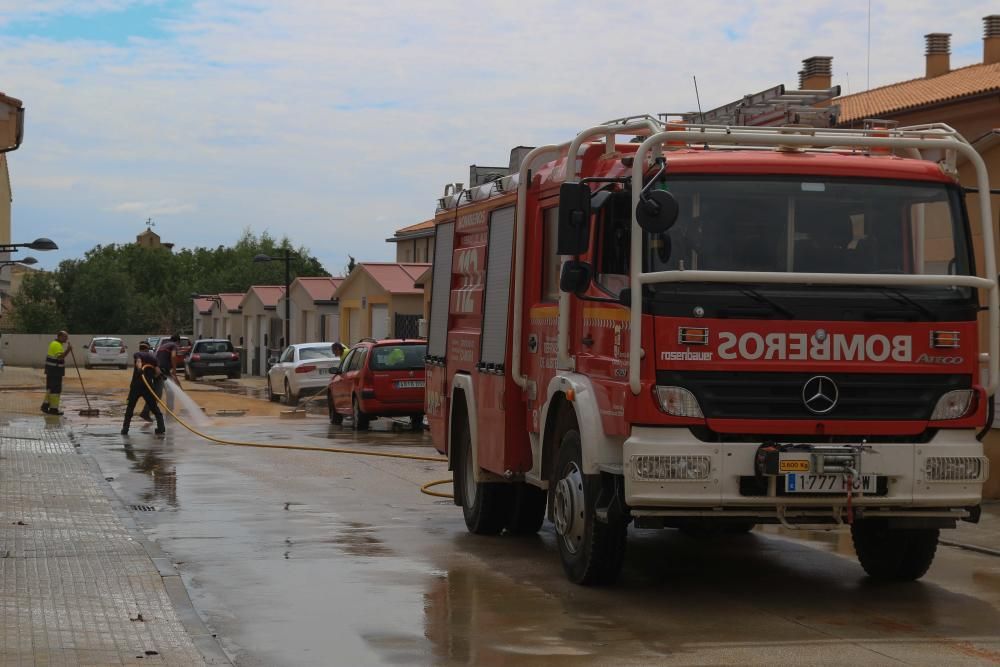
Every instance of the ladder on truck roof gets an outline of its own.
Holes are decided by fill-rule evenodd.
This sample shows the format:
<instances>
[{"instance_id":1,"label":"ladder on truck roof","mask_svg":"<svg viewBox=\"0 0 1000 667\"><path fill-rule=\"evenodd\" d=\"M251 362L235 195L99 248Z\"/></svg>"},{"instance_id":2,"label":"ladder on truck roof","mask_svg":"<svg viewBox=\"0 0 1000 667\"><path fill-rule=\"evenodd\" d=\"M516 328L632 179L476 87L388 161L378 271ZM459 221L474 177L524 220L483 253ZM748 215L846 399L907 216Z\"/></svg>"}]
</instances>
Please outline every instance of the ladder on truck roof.
<instances>
[{"instance_id":1,"label":"ladder on truck roof","mask_svg":"<svg viewBox=\"0 0 1000 667\"><path fill-rule=\"evenodd\" d=\"M660 113L657 118L666 123L671 116L679 116L684 123L695 123L752 127L787 125L803 125L815 127L833 127L839 118L840 108L836 105L816 106L826 103L840 95L840 86L822 89L787 90L783 84L745 96L740 99L705 112L689 112L678 114Z\"/></svg>"}]
</instances>

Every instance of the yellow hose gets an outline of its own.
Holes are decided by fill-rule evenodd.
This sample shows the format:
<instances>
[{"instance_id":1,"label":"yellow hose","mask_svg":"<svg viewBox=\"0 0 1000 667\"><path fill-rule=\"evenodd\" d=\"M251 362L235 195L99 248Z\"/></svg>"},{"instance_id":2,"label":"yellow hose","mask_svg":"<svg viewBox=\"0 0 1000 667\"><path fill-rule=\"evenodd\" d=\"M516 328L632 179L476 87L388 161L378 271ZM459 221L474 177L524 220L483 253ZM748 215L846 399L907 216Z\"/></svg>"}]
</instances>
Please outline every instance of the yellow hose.
<instances>
[{"instance_id":1,"label":"yellow hose","mask_svg":"<svg viewBox=\"0 0 1000 667\"><path fill-rule=\"evenodd\" d=\"M188 423L175 414L155 392L143 373L142 380L153 397L164 410L187 430L200 437L216 444L234 446L273 449L278 449L346 454L445 463L449 460L439 456L428 456L411 454L369 451L346 448L325 448L300 445L284 445L222 439L203 432ZM452 494L427 490L431 487L451 483L452 479L441 479L421 486L421 492L431 496L447 498L453 498Z\"/></svg>"}]
</instances>

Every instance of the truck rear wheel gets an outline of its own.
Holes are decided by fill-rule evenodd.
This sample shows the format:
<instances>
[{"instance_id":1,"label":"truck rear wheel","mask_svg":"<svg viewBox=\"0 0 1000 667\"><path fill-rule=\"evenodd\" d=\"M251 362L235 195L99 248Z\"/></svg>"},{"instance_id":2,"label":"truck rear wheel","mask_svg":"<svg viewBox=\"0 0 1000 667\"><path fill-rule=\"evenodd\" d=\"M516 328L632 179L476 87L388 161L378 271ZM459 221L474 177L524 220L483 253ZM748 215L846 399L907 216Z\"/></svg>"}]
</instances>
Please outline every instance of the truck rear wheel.
<instances>
[{"instance_id":1,"label":"truck rear wheel","mask_svg":"<svg viewBox=\"0 0 1000 667\"><path fill-rule=\"evenodd\" d=\"M544 521L547 496L546 491L525 482L519 482L512 485L510 491L511 495L510 506L505 529L512 535L531 535L537 533Z\"/></svg>"},{"instance_id":2,"label":"truck rear wheel","mask_svg":"<svg viewBox=\"0 0 1000 667\"><path fill-rule=\"evenodd\" d=\"M568 578L576 584L592 584L611 583L616 580L623 564L628 525L620 518L609 516L606 524L597 520L595 508L601 487L600 475L587 475L583 473L579 432L572 428L563 435L559 449L553 481L556 485L553 497L553 512L560 558Z\"/></svg>"},{"instance_id":3,"label":"truck rear wheel","mask_svg":"<svg viewBox=\"0 0 1000 667\"><path fill-rule=\"evenodd\" d=\"M889 529L885 522L877 519L857 520L851 527L852 538L859 561L866 573L874 579L889 581L913 581L922 577L928 570L934 558L939 537L939 529Z\"/></svg>"},{"instance_id":4,"label":"truck rear wheel","mask_svg":"<svg viewBox=\"0 0 1000 667\"><path fill-rule=\"evenodd\" d=\"M461 503L467 529L474 534L489 535L499 534L505 526L509 504L511 486L507 484L475 481L474 462L471 449L471 437L467 419L463 417L458 419L453 432L453 442L457 459L455 463L455 491L461 495Z\"/></svg>"}]
</instances>

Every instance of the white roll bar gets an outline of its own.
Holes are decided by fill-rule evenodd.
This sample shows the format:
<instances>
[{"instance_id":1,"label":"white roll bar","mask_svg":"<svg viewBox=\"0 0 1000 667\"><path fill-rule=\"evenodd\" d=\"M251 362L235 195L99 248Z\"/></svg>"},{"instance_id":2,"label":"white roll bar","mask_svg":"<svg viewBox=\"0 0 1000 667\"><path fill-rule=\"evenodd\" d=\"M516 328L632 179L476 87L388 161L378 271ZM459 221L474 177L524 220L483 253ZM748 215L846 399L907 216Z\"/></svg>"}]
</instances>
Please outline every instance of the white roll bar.
<instances>
[{"instance_id":1,"label":"white roll bar","mask_svg":"<svg viewBox=\"0 0 1000 667\"><path fill-rule=\"evenodd\" d=\"M998 296L996 263L988 176L984 162L976 150L948 126L935 125L918 127L909 132L904 128L884 131L890 136L871 136L871 132L836 130L809 131L809 135L787 134L788 130L753 128L703 127L699 130L664 131L647 138L637 149L632 169L632 227L630 269L631 299L629 349L629 384L634 395L640 394L641 321L643 312L643 286L647 284L673 282L779 283L783 284L802 283L841 285L941 285L975 287L988 290L989 336L987 395L996 392L1000 367L1000 300ZM755 146L878 148L913 150L953 150L965 156L975 168L976 172L984 250L986 278L970 276L858 274L710 271L689 271L679 270L642 273L643 233L635 217L648 153L668 141L702 144L721 144ZM564 327L560 311L560 335Z\"/></svg>"}]
</instances>

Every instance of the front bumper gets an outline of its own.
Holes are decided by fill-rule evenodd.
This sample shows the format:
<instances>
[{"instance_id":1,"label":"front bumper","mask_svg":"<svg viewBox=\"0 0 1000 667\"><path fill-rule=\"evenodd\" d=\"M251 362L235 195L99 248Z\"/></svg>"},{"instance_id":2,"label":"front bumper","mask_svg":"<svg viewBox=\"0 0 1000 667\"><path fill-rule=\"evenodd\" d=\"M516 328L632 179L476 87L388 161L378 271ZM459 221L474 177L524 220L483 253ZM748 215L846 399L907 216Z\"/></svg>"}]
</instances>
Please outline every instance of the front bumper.
<instances>
[{"instance_id":1,"label":"front bumper","mask_svg":"<svg viewBox=\"0 0 1000 667\"><path fill-rule=\"evenodd\" d=\"M760 516L780 514L792 510L824 512L833 507L844 507L850 502L852 507L902 515L914 515L962 510L980 503L983 485L988 475L982 444L976 440L974 430L940 430L930 442L872 444L861 455L860 472L886 478L880 495L853 494L849 501L846 493L781 495L775 488L783 482L780 476L763 495L747 494L747 479L756 476L755 457L760 443L707 443L699 441L685 428L635 427L623 446L623 467L625 500L635 516ZM702 479L645 479L637 463L647 457L696 457L702 470L708 468ZM930 457L967 457L981 459L982 468L978 479L935 481L925 472ZM792 436L783 442L794 443L796 439Z\"/></svg>"}]
</instances>

